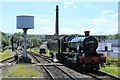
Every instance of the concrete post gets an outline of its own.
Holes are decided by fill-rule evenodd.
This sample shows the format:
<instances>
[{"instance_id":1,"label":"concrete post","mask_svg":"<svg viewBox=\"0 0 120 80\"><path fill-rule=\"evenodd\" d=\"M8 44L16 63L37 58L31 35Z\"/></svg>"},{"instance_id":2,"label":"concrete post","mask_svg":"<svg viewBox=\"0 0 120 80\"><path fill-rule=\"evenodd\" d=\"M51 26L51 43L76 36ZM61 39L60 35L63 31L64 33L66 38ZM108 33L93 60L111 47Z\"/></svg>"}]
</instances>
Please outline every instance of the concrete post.
<instances>
[{"instance_id":1,"label":"concrete post","mask_svg":"<svg viewBox=\"0 0 120 80\"><path fill-rule=\"evenodd\" d=\"M26 27L24 30L23 28L24 34L24 50L23 57L26 58L27 58L27 31L28 29Z\"/></svg>"}]
</instances>

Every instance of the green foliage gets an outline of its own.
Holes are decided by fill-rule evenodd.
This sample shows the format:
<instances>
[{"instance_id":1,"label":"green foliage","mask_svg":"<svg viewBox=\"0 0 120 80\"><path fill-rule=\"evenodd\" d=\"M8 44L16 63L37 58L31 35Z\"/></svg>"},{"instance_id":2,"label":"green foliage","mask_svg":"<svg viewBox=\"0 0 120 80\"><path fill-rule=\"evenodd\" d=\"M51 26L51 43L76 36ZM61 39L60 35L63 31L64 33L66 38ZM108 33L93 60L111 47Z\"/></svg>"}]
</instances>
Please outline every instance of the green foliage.
<instances>
[{"instance_id":1,"label":"green foliage","mask_svg":"<svg viewBox=\"0 0 120 80\"><path fill-rule=\"evenodd\" d=\"M42 40L43 40L41 37L37 36L29 36L28 43L30 48L31 46L33 48L34 47L38 47L42 44Z\"/></svg>"},{"instance_id":2,"label":"green foliage","mask_svg":"<svg viewBox=\"0 0 120 80\"><path fill-rule=\"evenodd\" d=\"M11 57L9 56L13 56L11 55L12 51L8 49L2 52L0 52L0 60L1 60Z\"/></svg>"},{"instance_id":3,"label":"green foliage","mask_svg":"<svg viewBox=\"0 0 120 80\"><path fill-rule=\"evenodd\" d=\"M10 45L9 44L9 39L6 33L2 32L1 31L1 36L2 34L1 39L3 47Z\"/></svg>"},{"instance_id":4,"label":"green foliage","mask_svg":"<svg viewBox=\"0 0 120 80\"><path fill-rule=\"evenodd\" d=\"M36 47L38 47L43 43L41 42L45 40L44 37L33 35L29 35L28 38L28 47L33 47L31 48ZM18 46L20 42L20 45L23 45L24 35L24 33L22 33L18 32L20 33L16 33L12 36L14 36L14 41L13 42L17 44Z\"/></svg>"},{"instance_id":5,"label":"green foliage","mask_svg":"<svg viewBox=\"0 0 120 80\"><path fill-rule=\"evenodd\" d=\"M45 38L41 36L33 35L29 35L28 38L28 47L38 47L43 43L41 42L45 41ZM18 33L14 33L13 35L13 43L17 44L18 46L19 44L23 46L24 35L25 34L20 32ZM6 33L2 32L1 33L2 36L1 39L3 47L8 46L9 45L12 38L12 37L8 37ZM10 38L11 38L11 39L10 40Z\"/></svg>"},{"instance_id":6,"label":"green foliage","mask_svg":"<svg viewBox=\"0 0 120 80\"><path fill-rule=\"evenodd\" d=\"M19 32L20 33L14 33L13 38L13 43L16 43L18 46L20 42L20 45L22 45L24 37L24 34Z\"/></svg>"},{"instance_id":7,"label":"green foliage","mask_svg":"<svg viewBox=\"0 0 120 80\"><path fill-rule=\"evenodd\" d=\"M120 39L120 34L118 33L113 35L109 35L108 34L107 39Z\"/></svg>"},{"instance_id":8,"label":"green foliage","mask_svg":"<svg viewBox=\"0 0 120 80\"><path fill-rule=\"evenodd\" d=\"M116 39L120 39L120 34L115 34L114 37Z\"/></svg>"},{"instance_id":9,"label":"green foliage","mask_svg":"<svg viewBox=\"0 0 120 80\"><path fill-rule=\"evenodd\" d=\"M118 67L120 67L120 62L117 62L116 65Z\"/></svg>"},{"instance_id":10,"label":"green foliage","mask_svg":"<svg viewBox=\"0 0 120 80\"><path fill-rule=\"evenodd\" d=\"M38 77L43 76L43 73L41 72L39 72L40 66L36 66L27 64L19 64L12 66L5 71L3 71L2 76L5 77Z\"/></svg>"}]
</instances>

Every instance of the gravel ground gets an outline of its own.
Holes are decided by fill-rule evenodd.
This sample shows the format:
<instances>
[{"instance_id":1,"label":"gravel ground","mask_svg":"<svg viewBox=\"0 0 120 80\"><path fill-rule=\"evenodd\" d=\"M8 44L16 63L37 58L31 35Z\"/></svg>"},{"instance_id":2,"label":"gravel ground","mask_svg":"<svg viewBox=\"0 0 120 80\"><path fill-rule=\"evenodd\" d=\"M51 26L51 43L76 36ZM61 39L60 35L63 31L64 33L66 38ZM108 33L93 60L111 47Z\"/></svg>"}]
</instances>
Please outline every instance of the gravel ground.
<instances>
[{"instance_id":1,"label":"gravel ground","mask_svg":"<svg viewBox=\"0 0 120 80\"><path fill-rule=\"evenodd\" d=\"M46 66L47 68L51 73L54 77L55 78L60 79L65 78L63 79L67 78L66 79L68 78L70 80L69 76L64 73L60 70L54 66Z\"/></svg>"},{"instance_id":2,"label":"gravel ground","mask_svg":"<svg viewBox=\"0 0 120 80\"><path fill-rule=\"evenodd\" d=\"M81 78L93 78L87 75L83 74L82 74L73 70L68 68L64 66L58 66L58 67L67 72L76 78L80 79Z\"/></svg>"}]
</instances>

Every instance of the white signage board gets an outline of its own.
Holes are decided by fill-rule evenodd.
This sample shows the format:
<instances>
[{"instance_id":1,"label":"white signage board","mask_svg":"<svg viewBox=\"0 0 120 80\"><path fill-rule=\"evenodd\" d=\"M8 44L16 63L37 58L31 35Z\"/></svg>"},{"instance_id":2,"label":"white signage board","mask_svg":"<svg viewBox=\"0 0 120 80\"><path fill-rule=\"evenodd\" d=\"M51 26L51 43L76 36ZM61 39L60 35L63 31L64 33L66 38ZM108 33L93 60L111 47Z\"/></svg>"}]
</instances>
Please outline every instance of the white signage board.
<instances>
[{"instance_id":1,"label":"white signage board","mask_svg":"<svg viewBox=\"0 0 120 80\"><path fill-rule=\"evenodd\" d=\"M111 45L111 43L99 42L98 45L97 51L105 51L105 47L107 46L108 47L108 51L111 51L112 50Z\"/></svg>"},{"instance_id":2,"label":"white signage board","mask_svg":"<svg viewBox=\"0 0 120 80\"><path fill-rule=\"evenodd\" d=\"M26 16L22 15L24 16L20 15L22 16L17 16L17 28L20 29L26 28L29 29L34 29L34 16Z\"/></svg>"}]
</instances>

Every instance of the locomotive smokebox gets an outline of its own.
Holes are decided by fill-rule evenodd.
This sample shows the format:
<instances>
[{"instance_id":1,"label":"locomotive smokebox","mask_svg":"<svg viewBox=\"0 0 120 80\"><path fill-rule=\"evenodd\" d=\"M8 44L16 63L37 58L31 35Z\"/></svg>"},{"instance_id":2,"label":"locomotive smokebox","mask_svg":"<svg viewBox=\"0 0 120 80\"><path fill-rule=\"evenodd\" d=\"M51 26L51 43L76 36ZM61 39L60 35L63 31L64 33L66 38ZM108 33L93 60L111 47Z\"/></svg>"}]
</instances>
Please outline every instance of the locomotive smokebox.
<instances>
[{"instance_id":1,"label":"locomotive smokebox","mask_svg":"<svg viewBox=\"0 0 120 80\"><path fill-rule=\"evenodd\" d=\"M91 31L84 31L86 37L89 36L90 32Z\"/></svg>"}]
</instances>

